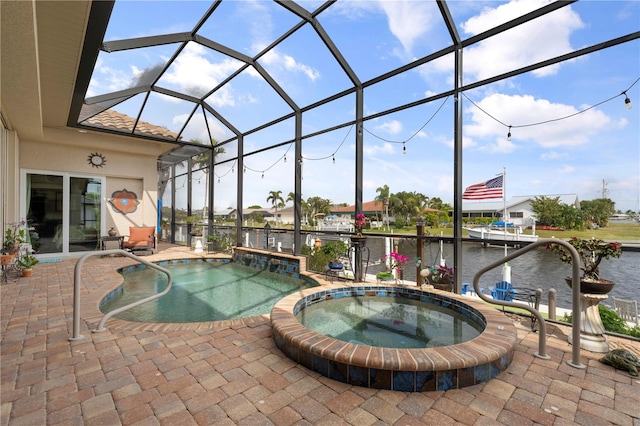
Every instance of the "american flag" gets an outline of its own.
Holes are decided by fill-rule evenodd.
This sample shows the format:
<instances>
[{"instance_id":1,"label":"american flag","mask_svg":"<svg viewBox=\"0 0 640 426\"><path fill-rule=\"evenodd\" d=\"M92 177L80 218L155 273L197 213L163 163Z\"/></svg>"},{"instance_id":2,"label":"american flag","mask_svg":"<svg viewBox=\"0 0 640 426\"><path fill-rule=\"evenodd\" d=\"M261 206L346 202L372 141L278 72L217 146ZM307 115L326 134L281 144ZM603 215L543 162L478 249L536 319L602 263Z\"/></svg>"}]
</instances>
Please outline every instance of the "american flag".
<instances>
[{"instance_id":1,"label":"american flag","mask_svg":"<svg viewBox=\"0 0 640 426\"><path fill-rule=\"evenodd\" d=\"M466 188L461 198L469 200L478 200L496 198L503 198L503 175L498 176L485 182L472 185Z\"/></svg>"}]
</instances>

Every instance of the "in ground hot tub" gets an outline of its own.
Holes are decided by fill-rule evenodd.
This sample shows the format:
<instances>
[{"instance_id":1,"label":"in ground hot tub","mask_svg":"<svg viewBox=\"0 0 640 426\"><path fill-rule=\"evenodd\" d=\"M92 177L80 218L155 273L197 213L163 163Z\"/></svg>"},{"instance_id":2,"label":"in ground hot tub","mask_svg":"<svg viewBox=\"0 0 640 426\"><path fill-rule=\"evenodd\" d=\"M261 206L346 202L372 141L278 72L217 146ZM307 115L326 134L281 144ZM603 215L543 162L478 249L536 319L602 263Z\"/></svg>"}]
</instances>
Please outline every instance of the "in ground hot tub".
<instances>
[{"instance_id":1,"label":"in ground hot tub","mask_svg":"<svg viewBox=\"0 0 640 426\"><path fill-rule=\"evenodd\" d=\"M428 292L413 288L398 286L358 286L346 287L332 286L305 290L285 297L275 305L271 313L274 340L279 349L296 362L327 377L346 383L365 387L403 391L431 391L465 387L490 380L506 369L512 360L517 334L514 325L498 310L454 294L436 291ZM448 310L469 320L480 333L464 342L429 348L430 340L425 341L424 347L403 348L401 343L390 345L395 347L370 346L349 335L350 342L313 331L303 325L295 316L302 315L307 307L335 299L364 297L408 299L430 306L439 311ZM407 338L406 321L397 325L399 339ZM335 317L326 322L336 321ZM344 333L338 332L337 338Z\"/></svg>"}]
</instances>

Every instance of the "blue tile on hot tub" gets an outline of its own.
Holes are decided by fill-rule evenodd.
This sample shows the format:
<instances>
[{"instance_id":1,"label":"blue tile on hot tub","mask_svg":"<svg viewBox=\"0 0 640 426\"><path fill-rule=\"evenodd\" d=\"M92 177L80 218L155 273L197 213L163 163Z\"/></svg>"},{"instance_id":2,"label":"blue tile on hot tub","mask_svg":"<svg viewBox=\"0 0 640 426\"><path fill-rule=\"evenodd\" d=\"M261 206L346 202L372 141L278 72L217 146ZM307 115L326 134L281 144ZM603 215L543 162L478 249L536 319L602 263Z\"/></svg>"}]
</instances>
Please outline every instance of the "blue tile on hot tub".
<instances>
[{"instance_id":1,"label":"blue tile on hot tub","mask_svg":"<svg viewBox=\"0 0 640 426\"><path fill-rule=\"evenodd\" d=\"M437 391L443 391L451 389L456 386L457 376L457 372L454 370L448 370L444 371L437 371Z\"/></svg>"},{"instance_id":2,"label":"blue tile on hot tub","mask_svg":"<svg viewBox=\"0 0 640 426\"><path fill-rule=\"evenodd\" d=\"M393 371L393 377L392 390L398 391L411 392L415 391L415 378L416 373L413 371Z\"/></svg>"}]
</instances>

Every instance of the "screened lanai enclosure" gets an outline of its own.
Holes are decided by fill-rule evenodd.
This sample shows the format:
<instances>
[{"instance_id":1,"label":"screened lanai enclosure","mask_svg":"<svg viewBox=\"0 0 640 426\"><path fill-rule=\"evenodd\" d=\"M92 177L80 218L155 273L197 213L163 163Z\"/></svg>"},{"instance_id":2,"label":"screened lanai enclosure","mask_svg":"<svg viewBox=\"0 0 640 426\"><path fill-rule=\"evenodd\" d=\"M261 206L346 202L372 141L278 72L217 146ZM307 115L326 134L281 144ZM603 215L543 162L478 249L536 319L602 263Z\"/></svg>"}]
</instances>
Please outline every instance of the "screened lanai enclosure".
<instances>
[{"instance_id":1,"label":"screened lanai enclosure","mask_svg":"<svg viewBox=\"0 0 640 426\"><path fill-rule=\"evenodd\" d=\"M508 170L503 196L587 191L583 188L562 186L571 170L600 187L603 167L638 170L638 109L626 109L639 99L640 4L636 2L562 1L270 1L223 1L159 2L98 1L93 2L68 125L174 143L176 148L158 158L160 210L175 238L182 215L197 215L212 234L218 218L235 212L231 225L237 246L245 244L243 229L251 225L242 210L255 205L271 207L270 193L278 190L293 208L293 246L297 253L304 242L302 205L310 196L354 206L354 215L363 211L363 203L379 198L378 189L387 185L392 192L415 191L444 201L452 206L454 265L461 264L463 188ZM600 160L579 160L577 155L586 150L602 153Z\"/></svg>"}]
</instances>

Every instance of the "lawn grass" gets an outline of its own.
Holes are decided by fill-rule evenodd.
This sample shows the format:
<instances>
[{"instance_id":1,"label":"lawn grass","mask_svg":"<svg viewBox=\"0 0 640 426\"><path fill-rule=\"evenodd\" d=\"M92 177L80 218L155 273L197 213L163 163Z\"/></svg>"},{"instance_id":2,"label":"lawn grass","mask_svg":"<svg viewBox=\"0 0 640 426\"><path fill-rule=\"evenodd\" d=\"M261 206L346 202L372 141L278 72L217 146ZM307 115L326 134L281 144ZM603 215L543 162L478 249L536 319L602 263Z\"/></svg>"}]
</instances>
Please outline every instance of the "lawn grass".
<instances>
[{"instance_id":1,"label":"lawn grass","mask_svg":"<svg viewBox=\"0 0 640 426\"><path fill-rule=\"evenodd\" d=\"M574 237L583 238L595 238L610 241L640 242L640 222L626 223L610 222L608 226L598 229L579 231L572 230L570 231L556 231L536 230L536 234L543 238L553 238L551 237L566 239ZM431 235L442 235L446 237L453 237L453 228L426 228L425 233L427 232ZM395 233L402 234L415 234L415 229L406 228L406 230L394 230ZM463 236L467 236L463 230Z\"/></svg>"}]
</instances>

